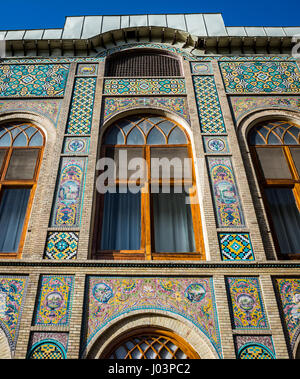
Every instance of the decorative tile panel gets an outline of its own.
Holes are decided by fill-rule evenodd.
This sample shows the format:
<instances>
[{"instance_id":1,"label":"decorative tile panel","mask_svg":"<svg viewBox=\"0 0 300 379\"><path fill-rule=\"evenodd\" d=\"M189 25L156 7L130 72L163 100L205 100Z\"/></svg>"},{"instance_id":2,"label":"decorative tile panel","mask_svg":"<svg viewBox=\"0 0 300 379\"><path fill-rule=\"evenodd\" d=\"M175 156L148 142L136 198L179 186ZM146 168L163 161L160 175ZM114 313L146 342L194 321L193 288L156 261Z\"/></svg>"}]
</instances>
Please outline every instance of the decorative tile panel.
<instances>
[{"instance_id":1,"label":"decorative tile panel","mask_svg":"<svg viewBox=\"0 0 300 379\"><path fill-rule=\"evenodd\" d=\"M86 166L86 158L82 157L62 157L56 188L56 193L53 205L51 227L59 226L75 227L80 225L82 201L84 189Z\"/></svg>"},{"instance_id":2,"label":"decorative tile panel","mask_svg":"<svg viewBox=\"0 0 300 379\"><path fill-rule=\"evenodd\" d=\"M243 96L230 96L230 101L232 110L236 121L239 121L242 117L255 110L268 109L272 108L279 109L287 109L299 111L300 109L300 97L298 96Z\"/></svg>"},{"instance_id":3,"label":"decorative tile panel","mask_svg":"<svg viewBox=\"0 0 300 379\"><path fill-rule=\"evenodd\" d=\"M191 62L191 68L192 74L202 75L206 75L213 74L213 70L211 62Z\"/></svg>"},{"instance_id":4,"label":"decorative tile panel","mask_svg":"<svg viewBox=\"0 0 300 379\"><path fill-rule=\"evenodd\" d=\"M203 139L205 152L208 153L220 154L221 153L228 153L230 152L228 144L227 137L223 136L204 136Z\"/></svg>"},{"instance_id":5,"label":"decorative tile panel","mask_svg":"<svg viewBox=\"0 0 300 379\"><path fill-rule=\"evenodd\" d=\"M88 137L66 137L64 141L63 155L64 154L88 154L89 152L90 138Z\"/></svg>"},{"instance_id":6,"label":"decorative tile panel","mask_svg":"<svg viewBox=\"0 0 300 379\"><path fill-rule=\"evenodd\" d=\"M254 261L254 254L251 242L249 233L219 233L218 238L219 236L219 241L221 252L222 260L239 260Z\"/></svg>"},{"instance_id":7,"label":"decorative tile panel","mask_svg":"<svg viewBox=\"0 0 300 379\"><path fill-rule=\"evenodd\" d=\"M74 232L49 232L48 234L45 251L45 259L60 260L69 260L76 259L78 247L78 233Z\"/></svg>"},{"instance_id":8,"label":"decorative tile panel","mask_svg":"<svg viewBox=\"0 0 300 379\"><path fill-rule=\"evenodd\" d=\"M284 317L283 319L286 330L288 334L290 345L291 350L293 351L297 340L300 333L300 278L280 278L276 280L277 287L280 297L282 312Z\"/></svg>"},{"instance_id":9,"label":"decorative tile panel","mask_svg":"<svg viewBox=\"0 0 300 379\"><path fill-rule=\"evenodd\" d=\"M209 133L213 134L218 133L226 133L226 130L223 118L219 100L218 95L213 76L193 76L194 89L195 91L199 117L200 118L201 132L204 133Z\"/></svg>"},{"instance_id":10,"label":"decorative tile panel","mask_svg":"<svg viewBox=\"0 0 300 379\"><path fill-rule=\"evenodd\" d=\"M88 281L88 303L85 312L87 316L87 328L86 333L87 337L86 348L91 341L107 324L120 317L127 315L136 310L144 311L157 309L178 315L190 321L205 334L212 344L220 357L222 356L219 331L212 280L211 278L163 278L107 277L97 277L91 276Z\"/></svg>"},{"instance_id":11,"label":"decorative tile panel","mask_svg":"<svg viewBox=\"0 0 300 379\"><path fill-rule=\"evenodd\" d=\"M245 223L240 199L232 166L231 161L229 157L208 157L208 164L211 183L217 221L218 227L235 227L244 226Z\"/></svg>"},{"instance_id":12,"label":"decorative tile panel","mask_svg":"<svg viewBox=\"0 0 300 379\"><path fill-rule=\"evenodd\" d=\"M17 341L22 313L27 289L27 283L28 279L26 277L10 275L12 276L0 275L0 326L5 334L7 338L12 353L14 353Z\"/></svg>"},{"instance_id":13,"label":"decorative tile panel","mask_svg":"<svg viewBox=\"0 0 300 379\"><path fill-rule=\"evenodd\" d=\"M51 333L43 332L33 332L31 335L27 357L27 359L66 359L67 357L68 337L68 333L59 333L55 332Z\"/></svg>"},{"instance_id":14,"label":"decorative tile panel","mask_svg":"<svg viewBox=\"0 0 300 379\"><path fill-rule=\"evenodd\" d=\"M186 97L123 97L117 97L113 98L104 98L104 121L106 121L116 114L123 111L129 109L145 107L152 107L166 110L177 113L180 116L187 120L189 119L187 105Z\"/></svg>"},{"instance_id":15,"label":"decorative tile panel","mask_svg":"<svg viewBox=\"0 0 300 379\"><path fill-rule=\"evenodd\" d=\"M59 275L42 275L40 285L39 294L34 321L34 325L46 325L67 326L69 323L73 291L73 276Z\"/></svg>"},{"instance_id":16,"label":"decorative tile panel","mask_svg":"<svg viewBox=\"0 0 300 379\"><path fill-rule=\"evenodd\" d=\"M77 67L77 75L80 76L93 76L97 75L98 64L89 64L79 63Z\"/></svg>"},{"instance_id":17,"label":"decorative tile panel","mask_svg":"<svg viewBox=\"0 0 300 379\"><path fill-rule=\"evenodd\" d=\"M220 68L222 73L225 86L228 93L287 93L300 93L300 73L297 64L293 62L220 62Z\"/></svg>"},{"instance_id":18,"label":"decorative tile panel","mask_svg":"<svg viewBox=\"0 0 300 379\"><path fill-rule=\"evenodd\" d=\"M66 134L70 134L81 135L90 134L90 132L92 121L94 98L96 86L96 78L92 77L86 77L84 78L76 78L74 87L72 100Z\"/></svg>"},{"instance_id":19,"label":"decorative tile panel","mask_svg":"<svg viewBox=\"0 0 300 379\"><path fill-rule=\"evenodd\" d=\"M175 95L185 94L186 91L185 86L185 79L164 78L166 79L155 78L147 79L142 78L140 79L105 79L104 84L104 94L107 95L162 95L160 94L172 95L177 94Z\"/></svg>"},{"instance_id":20,"label":"decorative tile panel","mask_svg":"<svg viewBox=\"0 0 300 379\"><path fill-rule=\"evenodd\" d=\"M20 65L0 65L0 97L55 97L64 95L65 87L69 70L69 64L26 64Z\"/></svg>"},{"instance_id":21,"label":"decorative tile panel","mask_svg":"<svg viewBox=\"0 0 300 379\"><path fill-rule=\"evenodd\" d=\"M267 318L265 313L258 278L254 277L232 277L227 279L227 283L232 316L232 323L234 328L249 329L263 329L268 328Z\"/></svg>"},{"instance_id":22,"label":"decorative tile panel","mask_svg":"<svg viewBox=\"0 0 300 379\"><path fill-rule=\"evenodd\" d=\"M16 100L6 100L0 101L0 112L17 112L24 111L26 112L31 111L39 114L43 116L48 118L56 127L61 106L61 99L53 99L41 100L43 99L35 100L20 100L14 99Z\"/></svg>"},{"instance_id":23,"label":"decorative tile panel","mask_svg":"<svg viewBox=\"0 0 300 379\"><path fill-rule=\"evenodd\" d=\"M271 336L267 336L261 335L257 336L251 335L245 335L241 336L234 336L236 351L237 359L276 359L275 351L274 348L272 338Z\"/></svg>"}]
</instances>

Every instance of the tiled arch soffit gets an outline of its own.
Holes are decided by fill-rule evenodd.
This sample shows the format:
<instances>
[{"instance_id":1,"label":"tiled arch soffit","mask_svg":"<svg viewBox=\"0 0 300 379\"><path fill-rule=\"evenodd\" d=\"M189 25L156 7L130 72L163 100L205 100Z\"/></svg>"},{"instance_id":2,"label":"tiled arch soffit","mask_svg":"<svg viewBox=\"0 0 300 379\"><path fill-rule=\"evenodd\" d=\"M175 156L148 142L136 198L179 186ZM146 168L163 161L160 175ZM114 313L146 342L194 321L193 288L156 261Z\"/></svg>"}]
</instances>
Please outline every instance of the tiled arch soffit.
<instances>
[{"instance_id":1,"label":"tiled arch soffit","mask_svg":"<svg viewBox=\"0 0 300 379\"><path fill-rule=\"evenodd\" d=\"M180 316L170 315L157 311L151 311L147 312L146 310L142 313L139 311L133 311L127 318L122 318L122 316L110 323L103 329L97 333L87 347L83 355L87 358L101 359L104 351L115 339L124 333L132 330L146 327L161 328L171 331L175 331L175 334L184 339L198 354L201 359L219 359L218 354L207 337L197 328L185 320L183 321Z\"/></svg>"}]
</instances>

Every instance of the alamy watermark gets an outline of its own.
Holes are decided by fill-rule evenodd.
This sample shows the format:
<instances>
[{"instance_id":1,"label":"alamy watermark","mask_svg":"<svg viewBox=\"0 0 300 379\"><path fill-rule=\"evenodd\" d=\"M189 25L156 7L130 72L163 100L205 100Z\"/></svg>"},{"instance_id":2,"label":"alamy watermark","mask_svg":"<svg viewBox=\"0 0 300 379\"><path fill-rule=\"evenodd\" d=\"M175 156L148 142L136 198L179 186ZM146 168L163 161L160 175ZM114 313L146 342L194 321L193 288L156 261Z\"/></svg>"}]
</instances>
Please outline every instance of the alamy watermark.
<instances>
[{"instance_id":1,"label":"alamy watermark","mask_svg":"<svg viewBox=\"0 0 300 379\"><path fill-rule=\"evenodd\" d=\"M171 159L166 157L151 157L149 163L142 157L128 158L128 154L127 150L119 149L117 159L107 157L101 158L97 161L96 169L101 172L96 181L96 188L98 192L102 194L108 193L125 193L129 192L135 194L139 192L148 193L186 193L186 203L193 204L198 203L199 199L196 193L195 174L193 174L193 161L195 164L195 170L200 169L203 173L204 167L204 158L198 158L195 163L192 158L172 157ZM203 180L203 175L201 175L201 180Z\"/></svg>"}]
</instances>

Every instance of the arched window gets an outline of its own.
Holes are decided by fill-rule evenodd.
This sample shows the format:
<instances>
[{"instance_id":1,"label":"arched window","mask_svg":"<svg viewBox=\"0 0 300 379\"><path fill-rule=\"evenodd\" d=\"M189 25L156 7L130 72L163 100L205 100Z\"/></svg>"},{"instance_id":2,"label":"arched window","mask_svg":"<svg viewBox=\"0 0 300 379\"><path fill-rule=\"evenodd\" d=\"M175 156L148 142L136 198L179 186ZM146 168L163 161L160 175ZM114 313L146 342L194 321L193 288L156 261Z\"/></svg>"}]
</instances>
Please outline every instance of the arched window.
<instances>
[{"instance_id":1,"label":"arched window","mask_svg":"<svg viewBox=\"0 0 300 379\"><path fill-rule=\"evenodd\" d=\"M204 259L204 252L202 241L199 206L197 200L192 154L190 143L185 131L175 122L167 118L156 115L133 115L119 120L109 127L103 138L101 156L109 158L115 163L114 179L107 181L108 185L103 187L110 190L103 195L98 195L98 201L96 231L96 239L94 243L95 258L116 259ZM98 192L103 193L101 189L97 186ZM105 173L110 172L104 170L99 177Z\"/></svg>"},{"instance_id":2,"label":"arched window","mask_svg":"<svg viewBox=\"0 0 300 379\"><path fill-rule=\"evenodd\" d=\"M288 121L283 121L275 120L258 124L250 131L249 138L250 149L257 173L258 180L261 187L266 209L270 223L277 251L280 258L300 259L300 148L299 142L300 130L300 126Z\"/></svg>"},{"instance_id":3,"label":"arched window","mask_svg":"<svg viewBox=\"0 0 300 379\"><path fill-rule=\"evenodd\" d=\"M199 359L199 357L192 347L187 344L183 339L171 332L164 330L157 330L150 328L146 329L140 329L127 333L112 343L110 347L104 353L103 358L106 359Z\"/></svg>"},{"instance_id":4,"label":"arched window","mask_svg":"<svg viewBox=\"0 0 300 379\"><path fill-rule=\"evenodd\" d=\"M0 126L0 256L5 257L19 257L21 253L24 242L26 229L30 212L31 205L36 185L44 143L44 137L41 131L36 127L29 123L15 123Z\"/></svg>"},{"instance_id":5,"label":"arched window","mask_svg":"<svg viewBox=\"0 0 300 379\"><path fill-rule=\"evenodd\" d=\"M170 53L162 51L142 49L128 50L116 53L108 57L106 61L105 76L108 77L148 77L178 76L182 75L181 67L179 59Z\"/></svg>"}]
</instances>

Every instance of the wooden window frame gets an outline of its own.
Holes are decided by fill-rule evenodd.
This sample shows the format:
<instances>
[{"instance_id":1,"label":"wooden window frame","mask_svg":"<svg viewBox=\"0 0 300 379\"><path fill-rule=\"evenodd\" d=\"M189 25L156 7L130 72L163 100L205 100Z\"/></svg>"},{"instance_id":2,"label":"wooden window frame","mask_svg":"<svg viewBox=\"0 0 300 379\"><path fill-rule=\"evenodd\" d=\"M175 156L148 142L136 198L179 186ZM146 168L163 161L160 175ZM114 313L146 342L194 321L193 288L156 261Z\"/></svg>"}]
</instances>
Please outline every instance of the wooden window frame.
<instances>
[{"instance_id":1,"label":"wooden window frame","mask_svg":"<svg viewBox=\"0 0 300 379\"><path fill-rule=\"evenodd\" d=\"M136 337L147 336L156 337L158 338L163 337L177 346L177 350L175 352L169 351L174 357L179 349L185 354L187 355L187 359L200 359L200 357L196 351L181 337L169 330L156 328L146 327L137 329L127 332L123 333L119 336L106 348L101 356L101 359L109 359L112 354L121 346L127 341ZM139 349L142 355L141 359L145 359L144 356L145 352L144 352ZM136 344L131 350L131 351L135 349Z\"/></svg>"},{"instance_id":2,"label":"wooden window frame","mask_svg":"<svg viewBox=\"0 0 300 379\"><path fill-rule=\"evenodd\" d=\"M39 131L42 136L43 140L43 145L38 147L34 146L13 146L13 140L9 147L0 147L0 150L7 150L3 161L2 167L0 167L0 203L3 193L3 189L11 189L20 188L18 189L28 188L30 189L30 193L29 197L21 235L19 244L17 252L0 252L0 258L5 259L19 259L21 258L24 245L33 201L36 189L38 177L40 170L42 158L44 150L45 142L45 137L43 132L38 127L33 124L29 123L21 123L21 122L17 125L22 125L24 124L32 127ZM32 179L12 180L6 180L5 178L13 151L18 150L18 149L25 150L25 149L32 150L38 150L38 153L33 177ZM15 124L9 124L13 126Z\"/></svg>"},{"instance_id":3,"label":"wooden window frame","mask_svg":"<svg viewBox=\"0 0 300 379\"><path fill-rule=\"evenodd\" d=\"M279 244L276 231L273 223L270 209L265 192L265 189L270 188L292 188L297 206L300 212L300 172L298 172L291 154L290 148L300 148L300 144L267 144L266 140L266 144L252 145L249 144L250 152L257 176L258 183L261 190L262 199L269 223L272 236L278 258L284 260L300 260L300 253L288 254L282 253ZM257 150L260 148L266 148L270 149L275 148L280 148L282 149L289 169L291 174L291 179L266 179L260 165ZM292 125L296 124L290 123Z\"/></svg>"},{"instance_id":4,"label":"wooden window frame","mask_svg":"<svg viewBox=\"0 0 300 379\"><path fill-rule=\"evenodd\" d=\"M178 144L148 145L146 142L142 145L127 145L126 143L121 145L114 145L102 144L101 149L101 157L106 157L106 149L113 148L117 149L138 148L143 149L143 155L147 163L147 178L141 187L141 248L138 250L100 250L101 237L104 202L104 194L97 194L96 207L95 229L94 236L92 243L92 253L93 259L133 260L205 260L205 253L199 204L190 204L192 218L194 239L195 243L195 252L155 252L154 249L153 207L151 205L151 194L150 189L151 183L164 184L172 186L179 184L184 185L187 181L180 180L179 182L172 179L162 181L162 179L155 180L151 180L150 166L151 148L170 148L183 147L187 148L188 154L188 158L190 158L192 163L191 167L192 173L190 196L193 192L197 197L195 170L191 144L188 136L184 129L176 122L166 117L162 117L166 120L170 121L184 132L187 142L186 144ZM115 185L124 184L129 184L129 181L124 182L117 179ZM114 125L112 124L106 132ZM152 129L147 132L147 136ZM105 138L105 132L103 139Z\"/></svg>"}]
</instances>

